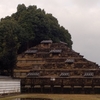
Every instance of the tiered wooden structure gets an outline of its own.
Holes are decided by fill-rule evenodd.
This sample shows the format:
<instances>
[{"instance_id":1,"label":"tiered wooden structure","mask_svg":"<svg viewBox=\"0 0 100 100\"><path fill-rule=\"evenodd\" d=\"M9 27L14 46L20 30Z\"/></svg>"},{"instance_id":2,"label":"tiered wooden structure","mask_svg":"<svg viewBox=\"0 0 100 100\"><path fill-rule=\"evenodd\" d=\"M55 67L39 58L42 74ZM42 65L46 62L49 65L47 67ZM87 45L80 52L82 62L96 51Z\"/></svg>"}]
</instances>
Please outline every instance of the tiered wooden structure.
<instances>
[{"instance_id":1,"label":"tiered wooden structure","mask_svg":"<svg viewBox=\"0 0 100 100\"><path fill-rule=\"evenodd\" d=\"M22 92L31 92L58 93L100 93L100 68L96 63L89 61L83 57L83 56L71 49L67 47L67 44L63 42L57 43L52 43L52 40L43 40L40 44L36 46L29 49L22 54L20 55L18 55L18 60L16 69L14 71L14 77L16 78L20 78L21 80L21 88Z\"/></svg>"}]
</instances>

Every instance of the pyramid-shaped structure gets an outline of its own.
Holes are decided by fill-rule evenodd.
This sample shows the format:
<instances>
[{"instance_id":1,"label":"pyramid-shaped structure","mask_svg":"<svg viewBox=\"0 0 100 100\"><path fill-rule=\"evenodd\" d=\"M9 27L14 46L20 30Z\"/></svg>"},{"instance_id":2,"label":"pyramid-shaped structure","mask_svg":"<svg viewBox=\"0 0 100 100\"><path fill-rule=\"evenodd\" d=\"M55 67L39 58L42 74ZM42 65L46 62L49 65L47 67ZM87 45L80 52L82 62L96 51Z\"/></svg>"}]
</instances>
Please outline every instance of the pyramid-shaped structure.
<instances>
[{"instance_id":1,"label":"pyramid-shaped structure","mask_svg":"<svg viewBox=\"0 0 100 100\"><path fill-rule=\"evenodd\" d=\"M53 41L51 40L42 40L40 44L27 50L23 53L19 55L18 56L17 61L18 59L17 66L14 71L14 77L16 78L20 78L22 83L21 84L22 88L22 92L27 92L27 90L30 92L50 92L73 93L99 93L100 85L100 66L97 65L97 64L86 59L84 57L67 46L67 43L61 42L57 43L53 43Z\"/></svg>"}]
</instances>

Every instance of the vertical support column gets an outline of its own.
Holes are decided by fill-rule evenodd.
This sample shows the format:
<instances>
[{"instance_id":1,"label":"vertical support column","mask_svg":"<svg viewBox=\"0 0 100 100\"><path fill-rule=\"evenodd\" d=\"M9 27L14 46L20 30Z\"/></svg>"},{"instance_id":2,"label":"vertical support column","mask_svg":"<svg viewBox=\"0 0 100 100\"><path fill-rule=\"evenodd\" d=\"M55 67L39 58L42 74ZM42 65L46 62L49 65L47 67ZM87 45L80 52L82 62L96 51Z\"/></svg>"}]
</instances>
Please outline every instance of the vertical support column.
<instances>
[{"instance_id":1,"label":"vertical support column","mask_svg":"<svg viewBox=\"0 0 100 100\"><path fill-rule=\"evenodd\" d=\"M34 91L35 83L34 82L34 78L32 79L33 87L33 93Z\"/></svg>"},{"instance_id":2,"label":"vertical support column","mask_svg":"<svg viewBox=\"0 0 100 100\"><path fill-rule=\"evenodd\" d=\"M29 78L29 83L28 81L29 88L28 89L28 93L31 93L31 78Z\"/></svg>"},{"instance_id":3,"label":"vertical support column","mask_svg":"<svg viewBox=\"0 0 100 100\"><path fill-rule=\"evenodd\" d=\"M22 84L23 79L21 79L21 84L20 82L21 90L21 94L23 90L23 82Z\"/></svg>"},{"instance_id":4,"label":"vertical support column","mask_svg":"<svg viewBox=\"0 0 100 100\"><path fill-rule=\"evenodd\" d=\"M41 93L43 93L44 86L42 84L41 87Z\"/></svg>"},{"instance_id":5,"label":"vertical support column","mask_svg":"<svg viewBox=\"0 0 100 100\"><path fill-rule=\"evenodd\" d=\"M27 78L25 78L24 81L23 86L24 84L24 93L27 93L27 90L25 86L26 86L27 82Z\"/></svg>"},{"instance_id":6,"label":"vertical support column","mask_svg":"<svg viewBox=\"0 0 100 100\"><path fill-rule=\"evenodd\" d=\"M71 86L71 92L73 95L74 91L74 86Z\"/></svg>"},{"instance_id":7,"label":"vertical support column","mask_svg":"<svg viewBox=\"0 0 100 100\"><path fill-rule=\"evenodd\" d=\"M55 85L51 85L51 93L53 93L54 89L53 90L54 86Z\"/></svg>"},{"instance_id":8,"label":"vertical support column","mask_svg":"<svg viewBox=\"0 0 100 100\"><path fill-rule=\"evenodd\" d=\"M92 90L91 93L94 94L94 86L92 86Z\"/></svg>"},{"instance_id":9,"label":"vertical support column","mask_svg":"<svg viewBox=\"0 0 100 100\"><path fill-rule=\"evenodd\" d=\"M94 84L94 82L95 84L94 79L92 79L92 94L96 93L95 92L94 86L95 88Z\"/></svg>"},{"instance_id":10,"label":"vertical support column","mask_svg":"<svg viewBox=\"0 0 100 100\"><path fill-rule=\"evenodd\" d=\"M61 93L63 93L63 87L65 86L61 85Z\"/></svg>"},{"instance_id":11,"label":"vertical support column","mask_svg":"<svg viewBox=\"0 0 100 100\"><path fill-rule=\"evenodd\" d=\"M32 94L34 91L34 85L32 85Z\"/></svg>"},{"instance_id":12,"label":"vertical support column","mask_svg":"<svg viewBox=\"0 0 100 100\"><path fill-rule=\"evenodd\" d=\"M84 86L82 86L82 93L83 95L85 91L84 90Z\"/></svg>"},{"instance_id":13,"label":"vertical support column","mask_svg":"<svg viewBox=\"0 0 100 100\"><path fill-rule=\"evenodd\" d=\"M63 93L63 89L64 91L63 87L64 88L63 80L62 78L61 85L61 93Z\"/></svg>"},{"instance_id":14,"label":"vertical support column","mask_svg":"<svg viewBox=\"0 0 100 100\"><path fill-rule=\"evenodd\" d=\"M34 91L34 79L32 77L31 82L31 93L35 92Z\"/></svg>"},{"instance_id":15,"label":"vertical support column","mask_svg":"<svg viewBox=\"0 0 100 100\"><path fill-rule=\"evenodd\" d=\"M30 80L30 87L31 85L30 89L31 94L32 92L32 77Z\"/></svg>"}]
</instances>

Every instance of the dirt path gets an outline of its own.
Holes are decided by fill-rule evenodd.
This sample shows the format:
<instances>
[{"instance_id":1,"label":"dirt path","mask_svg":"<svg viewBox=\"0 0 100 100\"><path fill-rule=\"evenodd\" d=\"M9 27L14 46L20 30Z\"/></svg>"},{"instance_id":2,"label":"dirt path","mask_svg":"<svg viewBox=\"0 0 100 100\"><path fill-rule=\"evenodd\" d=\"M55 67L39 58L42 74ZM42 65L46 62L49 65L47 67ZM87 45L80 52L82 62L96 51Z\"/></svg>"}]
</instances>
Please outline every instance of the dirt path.
<instances>
[{"instance_id":1,"label":"dirt path","mask_svg":"<svg viewBox=\"0 0 100 100\"><path fill-rule=\"evenodd\" d=\"M19 94L21 95L16 95L5 97L0 98L0 100L18 100L16 99L15 98L45 98L55 100L100 100L100 95L95 95L97 94L93 95L84 95L80 94L82 95L78 94ZM19 100L21 99L17 99ZM33 100L35 99L31 99Z\"/></svg>"}]
</instances>

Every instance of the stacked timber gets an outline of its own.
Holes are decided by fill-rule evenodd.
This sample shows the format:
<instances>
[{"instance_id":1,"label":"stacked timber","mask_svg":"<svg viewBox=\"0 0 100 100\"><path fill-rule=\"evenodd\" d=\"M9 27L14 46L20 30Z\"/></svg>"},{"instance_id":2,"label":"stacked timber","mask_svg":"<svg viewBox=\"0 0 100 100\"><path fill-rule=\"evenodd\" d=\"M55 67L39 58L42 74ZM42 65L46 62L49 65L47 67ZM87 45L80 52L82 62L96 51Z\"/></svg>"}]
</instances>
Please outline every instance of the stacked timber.
<instances>
[{"instance_id":1,"label":"stacked timber","mask_svg":"<svg viewBox=\"0 0 100 100\"><path fill-rule=\"evenodd\" d=\"M66 45L68 44L63 42L57 43L53 43L52 40L42 40L40 44L25 51L23 54L19 55L18 56L17 60L18 60L16 69L14 71L14 77L22 79L22 90L26 90L25 89L30 92L31 90L31 92L35 91L35 87L39 86L42 92L45 90L46 86L50 87L48 91L55 91L54 87L60 87L61 91L65 93L70 91L70 93L77 92L81 92L86 91L84 92L89 93L92 91L97 91L94 93L97 93L100 87L100 66L95 63L88 60L78 53L73 50ZM78 91L76 89L77 87ZM66 89L67 87L67 91Z\"/></svg>"}]
</instances>

